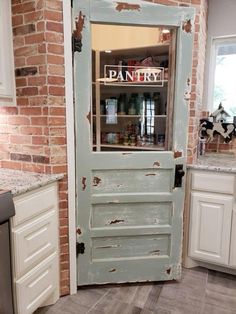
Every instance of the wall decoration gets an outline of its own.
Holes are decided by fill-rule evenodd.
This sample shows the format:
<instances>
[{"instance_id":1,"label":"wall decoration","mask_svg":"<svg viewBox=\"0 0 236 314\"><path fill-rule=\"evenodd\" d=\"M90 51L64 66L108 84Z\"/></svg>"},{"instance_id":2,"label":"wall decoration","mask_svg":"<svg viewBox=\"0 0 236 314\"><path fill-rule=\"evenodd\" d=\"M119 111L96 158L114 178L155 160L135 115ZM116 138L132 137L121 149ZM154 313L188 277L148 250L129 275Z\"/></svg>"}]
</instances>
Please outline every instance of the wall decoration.
<instances>
[{"instance_id":1,"label":"wall decoration","mask_svg":"<svg viewBox=\"0 0 236 314\"><path fill-rule=\"evenodd\" d=\"M224 139L224 143L229 143L232 141L232 137L235 133L235 130L236 126L232 123L213 122L209 121L206 119L201 119L200 122L200 127L199 136L202 137L207 137L207 142L209 142L213 141L215 133L221 135Z\"/></svg>"},{"instance_id":2,"label":"wall decoration","mask_svg":"<svg viewBox=\"0 0 236 314\"><path fill-rule=\"evenodd\" d=\"M228 123L226 122L228 117L230 117L230 116L225 110L221 103L220 102L218 109L213 112L209 117L208 119L201 119L200 121L199 138L207 138L207 142L209 142L213 141L214 137L214 135L218 134L224 138L224 143L230 143L232 140L232 136L236 134L236 125L233 123Z\"/></svg>"}]
</instances>

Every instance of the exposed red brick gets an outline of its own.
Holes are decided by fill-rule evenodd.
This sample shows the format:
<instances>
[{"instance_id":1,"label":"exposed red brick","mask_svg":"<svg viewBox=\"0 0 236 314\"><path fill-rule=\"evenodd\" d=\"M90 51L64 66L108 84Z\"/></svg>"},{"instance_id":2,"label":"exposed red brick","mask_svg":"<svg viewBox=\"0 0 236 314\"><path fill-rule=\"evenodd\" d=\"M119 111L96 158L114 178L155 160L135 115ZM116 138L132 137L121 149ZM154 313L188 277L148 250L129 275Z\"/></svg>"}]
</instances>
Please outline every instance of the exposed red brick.
<instances>
[{"instance_id":1,"label":"exposed red brick","mask_svg":"<svg viewBox=\"0 0 236 314\"><path fill-rule=\"evenodd\" d=\"M15 15L17 16L13 16L12 19L12 26L15 27L13 26L18 26L23 24L23 15Z\"/></svg>"},{"instance_id":2,"label":"exposed red brick","mask_svg":"<svg viewBox=\"0 0 236 314\"><path fill-rule=\"evenodd\" d=\"M47 55L47 62L50 64L56 64L54 65L62 64L63 66L64 62L64 58L63 56L51 55Z\"/></svg>"},{"instance_id":3,"label":"exposed red brick","mask_svg":"<svg viewBox=\"0 0 236 314\"><path fill-rule=\"evenodd\" d=\"M10 138L11 143L16 144L30 144L31 142L31 138L30 136L22 135L11 135Z\"/></svg>"},{"instance_id":4,"label":"exposed red brick","mask_svg":"<svg viewBox=\"0 0 236 314\"><path fill-rule=\"evenodd\" d=\"M11 125L29 125L30 123L30 119L28 117L16 116L9 116L8 119L8 123Z\"/></svg>"},{"instance_id":5,"label":"exposed red brick","mask_svg":"<svg viewBox=\"0 0 236 314\"><path fill-rule=\"evenodd\" d=\"M47 22L46 25L46 29L49 31L53 31L59 33L63 33L63 25L62 23L52 22Z\"/></svg>"},{"instance_id":6,"label":"exposed red brick","mask_svg":"<svg viewBox=\"0 0 236 314\"><path fill-rule=\"evenodd\" d=\"M37 55L35 56L31 56L26 59L27 64L30 65L41 65L46 63L46 59L45 55Z\"/></svg>"},{"instance_id":7,"label":"exposed red brick","mask_svg":"<svg viewBox=\"0 0 236 314\"><path fill-rule=\"evenodd\" d=\"M10 159L13 160L24 161L31 162L31 156L29 155L23 154L11 153L10 155Z\"/></svg>"},{"instance_id":8,"label":"exposed red brick","mask_svg":"<svg viewBox=\"0 0 236 314\"><path fill-rule=\"evenodd\" d=\"M64 47L63 45L55 44L48 44L48 52L50 53L62 55L64 54Z\"/></svg>"},{"instance_id":9,"label":"exposed red brick","mask_svg":"<svg viewBox=\"0 0 236 314\"><path fill-rule=\"evenodd\" d=\"M20 35L29 34L35 32L36 28L35 30L35 25L33 24L29 24L27 25L18 26L14 28L13 29L13 33L15 36Z\"/></svg>"},{"instance_id":10,"label":"exposed red brick","mask_svg":"<svg viewBox=\"0 0 236 314\"><path fill-rule=\"evenodd\" d=\"M47 10L45 10L45 19L49 21L57 21L61 22L63 18L63 16L62 12L58 12Z\"/></svg>"},{"instance_id":11,"label":"exposed red brick","mask_svg":"<svg viewBox=\"0 0 236 314\"><path fill-rule=\"evenodd\" d=\"M43 19L43 11L35 11L33 12L24 14L24 21L25 23L36 22Z\"/></svg>"},{"instance_id":12,"label":"exposed red brick","mask_svg":"<svg viewBox=\"0 0 236 314\"><path fill-rule=\"evenodd\" d=\"M42 108L40 107L24 107L20 108L20 114L23 115L31 116L34 115L41 115L42 113Z\"/></svg>"},{"instance_id":13,"label":"exposed red brick","mask_svg":"<svg viewBox=\"0 0 236 314\"><path fill-rule=\"evenodd\" d=\"M48 164L49 162L49 158L45 156L37 156L33 155L33 162L38 163Z\"/></svg>"},{"instance_id":14,"label":"exposed red brick","mask_svg":"<svg viewBox=\"0 0 236 314\"><path fill-rule=\"evenodd\" d=\"M18 89L17 92L17 96L27 96L25 95L30 96L37 95L38 93L38 88L36 87L26 87L24 88Z\"/></svg>"},{"instance_id":15,"label":"exposed red brick","mask_svg":"<svg viewBox=\"0 0 236 314\"><path fill-rule=\"evenodd\" d=\"M46 117L32 117L31 119L31 123L34 125L47 125L48 121L48 118Z\"/></svg>"},{"instance_id":16,"label":"exposed red brick","mask_svg":"<svg viewBox=\"0 0 236 314\"><path fill-rule=\"evenodd\" d=\"M48 137L44 136L33 136L32 139L32 144L35 145L48 145L49 143Z\"/></svg>"},{"instance_id":17,"label":"exposed red brick","mask_svg":"<svg viewBox=\"0 0 236 314\"><path fill-rule=\"evenodd\" d=\"M64 77L56 76L48 76L48 84L53 85L58 85L56 86L61 85L65 85L65 79Z\"/></svg>"},{"instance_id":18,"label":"exposed red brick","mask_svg":"<svg viewBox=\"0 0 236 314\"><path fill-rule=\"evenodd\" d=\"M60 96L65 95L65 88L63 87L54 86L50 86L49 89L49 94L51 95Z\"/></svg>"},{"instance_id":19,"label":"exposed red brick","mask_svg":"<svg viewBox=\"0 0 236 314\"><path fill-rule=\"evenodd\" d=\"M16 87L20 87L28 85L27 84L27 82L25 78L16 78Z\"/></svg>"},{"instance_id":20,"label":"exposed red brick","mask_svg":"<svg viewBox=\"0 0 236 314\"><path fill-rule=\"evenodd\" d=\"M29 77L28 80L28 85L31 86L41 86L46 84L46 77L44 76L38 76L36 77Z\"/></svg>"},{"instance_id":21,"label":"exposed red brick","mask_svg":"<svg viewBox=\"0 0 236 314\"><path fill-rule=\"evenodd\" d=\"M65 72L65 70L64 65L49 65L48 72L51 75L56 75L63 76Z\"/></svg>"},{"instance_id":22,"label":"exposed red brick","mask_svg":"<svg viewBox=\"0 0 236 314\"><path fill-rule=\"evenodd\" d=\"M27 44L31 44L40 43L44 42L45 38L45 37L44 33L36 33L38 34L30 35L26 36L25 39L25 43Z\"/></svg>"},{"instance_id":23,"label":"exposed red brick","mask_svg":"<svg viewBox=\"0 0 236 314\"><path fill-rule=\"evenodd\" d=\"M42 135L42 127L28 126L26 127L21 127L20 132L21 130L21 134L36 135Z\"/></svg>"},{"instance_id":24,"label":"exposed red brick","mask_svg":"<svg viewBox=\"0 0 236 314\"><path fill-rule=\"evenodd\" d=\"M46 8L51 10L62 11L62 1L58 1L56 0L52 1L50 0L46 0Z\"/></svg>"}]
</instances>

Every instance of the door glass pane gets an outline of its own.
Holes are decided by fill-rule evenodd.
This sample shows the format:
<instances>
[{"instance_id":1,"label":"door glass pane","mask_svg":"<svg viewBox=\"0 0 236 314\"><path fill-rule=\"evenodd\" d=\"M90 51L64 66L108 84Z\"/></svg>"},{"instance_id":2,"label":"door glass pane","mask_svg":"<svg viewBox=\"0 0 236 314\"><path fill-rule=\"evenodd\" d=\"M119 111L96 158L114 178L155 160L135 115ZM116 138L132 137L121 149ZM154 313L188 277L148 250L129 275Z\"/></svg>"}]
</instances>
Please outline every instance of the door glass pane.
<instances>
[{"instance_id":1,"label":"door glass pane","mask_svg":"<svg viewBox=\"0 0 236 314\"><path fill-rule=\"evenodd\" d=\"M156 27L143 27L122 25L92 24L92 107L93 117L92 121L93 145L93 151L139 151L166 150L171 149L171 127L173 107L171 95L171 89L173 89L173 74L170 68L173 67L171 43L172 31L167 29L164 30Z\"/></svg>"}]
</instances>

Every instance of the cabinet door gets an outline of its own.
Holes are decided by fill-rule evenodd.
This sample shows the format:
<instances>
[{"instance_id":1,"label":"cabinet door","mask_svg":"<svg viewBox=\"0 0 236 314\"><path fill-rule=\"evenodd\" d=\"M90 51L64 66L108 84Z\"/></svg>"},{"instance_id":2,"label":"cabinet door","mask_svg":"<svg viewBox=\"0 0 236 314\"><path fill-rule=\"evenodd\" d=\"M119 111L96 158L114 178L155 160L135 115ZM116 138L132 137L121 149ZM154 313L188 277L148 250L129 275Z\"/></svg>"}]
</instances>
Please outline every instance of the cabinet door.
<instances>
[{"instance_id":1,"label":"cabinet door","mask_svg":"<svg viewBox=\"0 0 236 314\"><path fill-rule=\"evenodd\" d=\"M232 225L231 240L230 257L230 266L236 268L236 203L235 203L233 212Z\"/></svg>"},{"instance_id":2,"label":"cabinet door","mask_svg":"<svg viewBox=\"0 0 236 314\"><path fill-rule=\"evenodd\" d=\"M206 261L224 265L228 265L229 261L230 238L231 228L231 221L233 205L233 197L219 194L199 192L191 192L190 227L189 252L190 257Z\"/></svg>"}]
</instances>

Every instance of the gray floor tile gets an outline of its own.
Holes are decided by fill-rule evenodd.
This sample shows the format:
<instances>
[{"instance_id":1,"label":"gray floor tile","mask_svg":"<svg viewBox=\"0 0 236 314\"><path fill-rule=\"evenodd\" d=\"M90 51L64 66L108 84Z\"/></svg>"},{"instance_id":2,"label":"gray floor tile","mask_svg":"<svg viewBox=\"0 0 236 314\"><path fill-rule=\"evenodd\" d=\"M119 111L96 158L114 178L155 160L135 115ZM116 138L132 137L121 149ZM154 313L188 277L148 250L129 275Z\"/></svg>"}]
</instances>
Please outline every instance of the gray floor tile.
<instances>
[{"instance_id":1,"label":"gray floor tile","mask_svg":"<svg viewBox=\"0 0 236 314\"><path fill-rule=\"evenodd\" d=\"M190 269L192 270L183 269L183 275L180 281L153 283L144 283L115 285L95 286L79 288L78 293L73 296L68 296L60 299L54 306L42 308L36 311L35 314L236 314L236 277L234 276L211 271L202 268Z\"/></svg>"}]
</instances>

